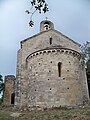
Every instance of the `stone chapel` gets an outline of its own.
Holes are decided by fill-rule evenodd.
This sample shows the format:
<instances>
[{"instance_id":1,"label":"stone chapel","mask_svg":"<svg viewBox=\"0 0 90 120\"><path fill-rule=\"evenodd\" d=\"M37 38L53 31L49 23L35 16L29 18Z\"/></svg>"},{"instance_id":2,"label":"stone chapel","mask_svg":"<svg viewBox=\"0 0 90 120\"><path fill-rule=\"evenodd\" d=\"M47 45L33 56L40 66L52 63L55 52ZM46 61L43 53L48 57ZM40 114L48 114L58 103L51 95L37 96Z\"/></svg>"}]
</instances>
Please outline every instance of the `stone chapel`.
<instances>
[{"instance_id":1,"label":"stone chapel","mask_svg":"<svg viewBox=\"0 0 90 120\"><path fill-rule=\"evenodd\" d=\"M54 29L54 25L51 21L47 20L45 20L40 23L40 33L37 34L20 42L21 46L17 53L17 60L16 79L13 75L6 76L5 80L6 82L4 94L4 105L10 106L8 105L15 104L13 105L20 108L24 107L29 109L33 109L34 107L39 108L48 108L64 106L72 106L72 107L81 105L86 104L89 98L87 82L85 68L83 64L83 60L81 55L80 52L80 45L60 32Z\"/></svg>"}]
</instances>

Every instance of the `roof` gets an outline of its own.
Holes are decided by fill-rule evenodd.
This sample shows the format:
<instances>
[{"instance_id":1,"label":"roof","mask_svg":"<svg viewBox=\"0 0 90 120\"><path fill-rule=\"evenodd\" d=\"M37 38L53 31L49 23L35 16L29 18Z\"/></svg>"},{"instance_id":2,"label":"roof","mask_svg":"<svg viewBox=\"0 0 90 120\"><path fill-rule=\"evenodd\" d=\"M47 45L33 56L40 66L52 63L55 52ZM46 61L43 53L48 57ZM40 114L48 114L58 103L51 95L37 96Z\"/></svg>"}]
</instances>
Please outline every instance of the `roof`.
<instances>
[{"instance_id":1,"label":"roof","mask_svg":"<svg viewBox=\"0 0 90 120\"><path fill-rule=\"evenodd\" d=\"M32 36L21 41L21 44L25 42L34 37L36 37L42 34L44 34L44 33L52 30L53 31L60 34L71 41L79 46L81 46L81 45L73 40L62 33L54 29L49 29L49 30L38 33Z\"/></svg>"}]
</instances>

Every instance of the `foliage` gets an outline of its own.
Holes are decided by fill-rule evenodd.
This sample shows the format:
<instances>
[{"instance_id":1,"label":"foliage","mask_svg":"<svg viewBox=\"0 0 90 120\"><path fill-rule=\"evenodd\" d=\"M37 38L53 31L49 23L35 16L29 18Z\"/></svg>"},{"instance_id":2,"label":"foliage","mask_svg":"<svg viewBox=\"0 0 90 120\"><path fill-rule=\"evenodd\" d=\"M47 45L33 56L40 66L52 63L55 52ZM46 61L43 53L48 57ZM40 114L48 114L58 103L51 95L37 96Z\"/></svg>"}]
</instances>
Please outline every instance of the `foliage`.
<instances>
[{"instance_id":1,"label":"foliage","mask_svg":"<svg viewBox=\"0 0 90 120\"><path fill-rule=\"evenodd\" d=\"M81 53L82 51L83 58L85 62L89 60L90 58L90 42L86 41L86 43L84 43L81 47Z\"/></svg>"},{"instance_id":2,"label":"foliage","mask_svg":"<svg viewBox=\"0 0 90 120\"><path fill-rule=\"evenodd\" d=\"M81 47L81 49L82 55L87 67L87 73L90 77L90 42L88 42L84 43Z\"/></svg>"},{"instance_id":3,"label":"foliage","mask_svg":"<svg viewBox=\"0 0 90 120\"><path fill-rule=\"evenodd\" d=\"M0 94L3 93L4 87L3 78L2 80L2 75L0 75ZM0 103L2 103L3 99L3 94L2 97L0 99Z\"/></svg>"},{"instance_id":4,"label":"foliage","mask_svg":"<svg viewBox=\"0 0 90 120\"><path fill-rule=\"evenodd\" d=\"M31 0L31 6L30 10L26 10L26 13L29 14L30 14L30 20L29 24L31 28L34 24L33 20L32 19L33 14L37 11L39 11L39 13L43 13L42 12L46 13L48 10L48 4L44 1L46 0ZM34 7L34 12L33 10ZM32 13L32 11L33 11L33 12Z\"/></svg>"},{"instance_id":5,"label":"foliage","mask_svg":"<svg viewBox=\"0 0 90 120\"><path fill-rule=\"evenodd\" d=\"M86 64L87 66L88 75L90 76L90 59L89 59Z\"/></svg>"},{"instance_id":6,"label":"foliage","mask_svg":"<svg viewBox=\"0 0 90 120\"><path fill-rule=\"evenodd\" d=\"M0 106L2 104L3 100L3 98L0 98Z\"/></svg>"},{"instance_id":7,"label":"foliage","mask_svg":"<svg viewBox=\"0 0 90 120\"><path fill-rule=\"evenodd\" d=\"M90 42L86 42L81 48L82 54L83 54L83 58L87 67L86 70L87 79L89 92L89 97L90 95Z\"/></svg>"},{"instance_id":8,"label":"foliage","mask_svg":"<svg viewBox=\"0 0 90 120\"><path fill-rule=\"evenodd\" d=\"M87 79L89 92L89 97L90 95L90 59L86 62L87 68L86 69Z\"/></svg>"},{"instance_id":9,"label":"foliage","mask_svg":"<svg viewBox=\"0 0 90 120\"><path fill-rule=\"evenodd\" d=\"M2 77L2 75L0 75L0 95L3 90L4 86L4 85Z\"/></svg>"}]
</instances>

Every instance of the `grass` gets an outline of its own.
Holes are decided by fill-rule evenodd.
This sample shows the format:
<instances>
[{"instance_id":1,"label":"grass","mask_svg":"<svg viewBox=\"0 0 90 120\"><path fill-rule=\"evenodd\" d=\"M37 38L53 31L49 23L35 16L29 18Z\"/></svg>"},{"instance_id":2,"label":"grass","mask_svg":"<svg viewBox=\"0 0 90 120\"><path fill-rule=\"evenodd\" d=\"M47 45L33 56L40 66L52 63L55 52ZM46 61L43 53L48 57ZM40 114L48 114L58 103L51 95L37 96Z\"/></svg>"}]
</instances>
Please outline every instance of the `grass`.
<instances>
[{"instance_id":1,"label":"grass","mask_svg":"<svg viewBox=\"0 0 90 120\"><path fill-rule=\"evenodd\" d=\"M1 106L0 111L0 120L90 120L90 107L81 108L67 109L61 109L63 108L57 109L56 108L52 109L43 111L23 111L21 112L17 111L13 111L10 109L2 108ZM12 114L10 113L16 113L14 112L18 112L21 114L17 117L13 117L9 116Z\"/></svg>"}]
</instances>

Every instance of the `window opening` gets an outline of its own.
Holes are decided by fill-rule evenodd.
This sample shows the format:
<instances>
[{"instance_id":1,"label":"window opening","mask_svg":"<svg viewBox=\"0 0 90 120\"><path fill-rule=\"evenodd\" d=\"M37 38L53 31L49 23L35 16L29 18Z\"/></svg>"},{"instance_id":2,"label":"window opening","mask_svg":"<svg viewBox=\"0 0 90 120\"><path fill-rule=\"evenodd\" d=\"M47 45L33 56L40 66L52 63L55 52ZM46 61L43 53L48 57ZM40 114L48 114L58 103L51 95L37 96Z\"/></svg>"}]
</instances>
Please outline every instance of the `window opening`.
<instances>
[{"instance_id":1,"label":"window opening","mask_svg":"<svg viewBox=\"0 0 90 120\"><path fill-rule=\"evenodd\" d=\"M52 43L52 37L50 37L50 46Z\"/></svg>"},{"instance_id":2,"label":"window opening","mask_svg":"<svg viewBox=\"0 0 90 120\"><path fill-rule=\"evenodd\" d=\"M50 29L50 27L49 22L45 22L44 25L44 29L45 31Z\"/></svg>"},{"instance_id":3,"label":"window opening","mask_svg":"<svg viewBox=\"0 0 90 120\"><path fill-rule=\"evenodd\" d=\"M15 93L12 93L11 96L11 104L13 104L14 106L15 98Z\"/></svg>"},{"instance_id":4,"label":"window opening","mask_svg":"<svg viewBox=\"0 0 90 120\"><path fill-rule=\"evenodd\" d=\"M58 65L58 76L61 77L61 62L59 62Z\"/></svg>"}]
</instances>

